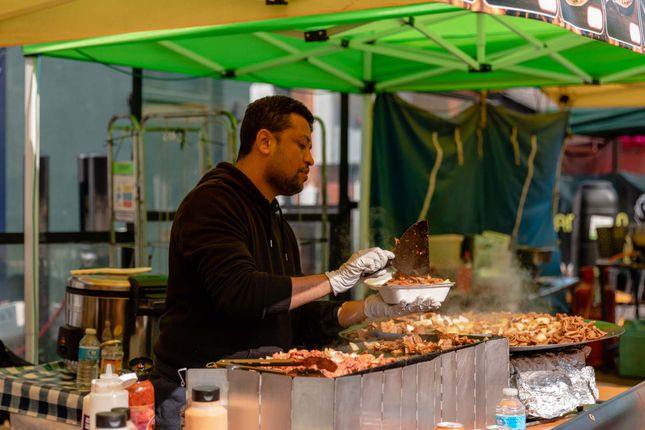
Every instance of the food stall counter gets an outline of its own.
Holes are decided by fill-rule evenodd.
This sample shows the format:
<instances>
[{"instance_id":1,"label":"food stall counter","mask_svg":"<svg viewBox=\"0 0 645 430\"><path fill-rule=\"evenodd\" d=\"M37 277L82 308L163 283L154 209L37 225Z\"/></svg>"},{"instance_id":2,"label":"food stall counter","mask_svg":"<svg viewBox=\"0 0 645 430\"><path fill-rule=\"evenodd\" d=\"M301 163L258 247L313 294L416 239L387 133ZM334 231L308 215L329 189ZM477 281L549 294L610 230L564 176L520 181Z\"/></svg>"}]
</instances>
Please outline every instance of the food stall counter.
<instances>
[{"instance_id":1,"label":"food stall counter","mask_svg":"<svg viewBox=\"0 0 645 430\"><path fill-rule=\"evenodd\" d=\"M10 413L13 428L26 429L58 429L62 430L75 429L80 425L84 393L77 390L75 380L66 372L63 362L55 362L34 366L0 368L0 409Z\"/></svg>"}]
</instances>

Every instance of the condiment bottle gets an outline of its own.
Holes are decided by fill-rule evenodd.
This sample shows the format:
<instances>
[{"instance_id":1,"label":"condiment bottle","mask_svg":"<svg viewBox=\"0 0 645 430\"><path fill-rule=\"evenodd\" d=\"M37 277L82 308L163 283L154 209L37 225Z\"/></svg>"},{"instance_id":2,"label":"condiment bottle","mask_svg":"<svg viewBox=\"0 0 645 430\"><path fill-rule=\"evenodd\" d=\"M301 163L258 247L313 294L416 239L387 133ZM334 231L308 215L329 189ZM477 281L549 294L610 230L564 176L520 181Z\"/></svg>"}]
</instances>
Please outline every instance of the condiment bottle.
<instances>
[{"instance_id":1,"label":"condiment bottle","mask_svg":"<svg viewBox=\"0 0 645 430\"><path fill-rule=\"evenodd\" d=\"M115 339L104 341L101 345L101 373L104 373L107 365L111 363L113 372L117 374L121 373L124 353L122 347L121 340Z\"/></svg>"},{"instance_id":2,"label":"condiment bottle","mask_svg":"<svg viewBox=\"0 0 645 430\"><path fill-rule=\"evenodd\" d=\"M113 339L113 337L111 329L111 324L109 320L105 320L104 327L101 336L101 342L105 342Z\"/></svg>"},{"instance_id":3,"label":"condiment bottle","mask_svg":"<svg viewBox=\"0 0 645 430\"><path fill-rule=\"evenodd\" d=\"M131 420L131 413L129 408L123 407L115 407L117 408L112 408L111 412L121 412L125 414L126 416L126 428L129 430L135 430L137 429L133 422Z\"/></svg>"},{"instance_id":4,"label":"condiment bottle","mask_svg":"<svg viewBox=\"0 0 645 430\"><path fill-rule=\"evenodd\" d=\"M192 400L185 412L185 430L227 430L227 410L219 403L220 392L218 387L212 386L199 386L192 389Z\"/></svg>"},{"instance_id":5,"label":"condiment bottle","mask_svg":"<svg viewBox=\"0 0 645 430\"><path fill-rule=\"evenodd\" d=\"M137 376L138 381L128 388L128 402L130 409L131 419L138 430L146 430L153 429L155 424L154 388L150 380L153 363L152 359L145 357L137 357L129 361L129 367Z\"/></svg>"},{"instance_id":6,"label":"condiment bottle","mask_svg":"<svg viewBox=\"0 0 645 430\"><path fill-rule=\"evenodd\" d=\"M109 411L115 407L128 407L128 393L125 388L132 384L136 381L136 375L132 373L125 374L120 377L112 373L111 365L107 365L106 373L101 374L100 378L92 380L91 392L83 399L83 413L82 426L83 430L92 430L96 429L96 413L101 412Z\"/></svg>"},{"instance_id":7,"label":"condiment bottle","mask_svg":"<svg viewBox=\"0 0 645 430\"><path fill-rule=\"evenodd\" d=\"M96 415L96 430L106 430L110 429L123 430L127 430L126 423L127 419L125 413L122 411L108 411L103 412L98 412Z\"/></svg>"},{"instance_id":8,"label":"condiment bottle","mask_svg":"<svg viewBox=\"0 0 645 430\"><path fill-rule=\"evenodd\" d=\"M464 425L460 423L454 422L441 422L436 424L435 429L436 430L464 430Z\"/></svg>"}]
</instances>

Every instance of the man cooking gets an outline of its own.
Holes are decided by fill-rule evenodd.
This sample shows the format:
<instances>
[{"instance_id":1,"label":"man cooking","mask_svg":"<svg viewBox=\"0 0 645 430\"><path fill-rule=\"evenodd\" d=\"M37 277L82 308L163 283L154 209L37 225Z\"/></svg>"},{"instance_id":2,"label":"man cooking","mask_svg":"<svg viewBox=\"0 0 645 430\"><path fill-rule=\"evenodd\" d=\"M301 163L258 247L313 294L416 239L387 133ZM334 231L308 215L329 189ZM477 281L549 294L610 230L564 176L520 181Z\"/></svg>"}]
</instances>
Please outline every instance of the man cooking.
<instances>
[{"instance_id":1,"label":"man cooking","mask_svg":"<svg viewBox=\"0 0 645 430\"><path fill-rule=\"evenodd\" d=\"M342 328L368 317L390 316L396 311L374 295L364 302L335 302L317 300L331 293L336 295L347 291L365 278L382 270L394 256L390 251L374 248L358 251L338 269L323 274L302 276L296 236L284 218L275 196L294 195L302 190L314 161L311 153L313 116L303 104L286 96L272 96L257 100L248 106L240 130L241 145L236 165L222 163L206 174L182 202L175 215L170 239L167 311L161 319L159 339L154 349L157 359L153 382L155 386L157 429L178 429L180 409L185 402L185 391L180 385L177 369L203 367L209 362L224 358L242 358L263 357L281 349L287 350L295 346L315 347L330 342Z\"/></svg>"}]
</instances>

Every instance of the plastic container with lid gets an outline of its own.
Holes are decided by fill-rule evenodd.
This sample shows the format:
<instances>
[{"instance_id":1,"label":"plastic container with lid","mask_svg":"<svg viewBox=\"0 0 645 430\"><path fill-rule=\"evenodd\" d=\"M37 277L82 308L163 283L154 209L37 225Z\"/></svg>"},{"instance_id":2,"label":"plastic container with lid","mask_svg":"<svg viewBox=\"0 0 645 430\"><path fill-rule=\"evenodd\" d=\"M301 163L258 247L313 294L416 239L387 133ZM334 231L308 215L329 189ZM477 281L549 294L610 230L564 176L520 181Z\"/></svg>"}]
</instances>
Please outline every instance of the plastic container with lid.
<instances>
[{"instance_id":1,"label":"plastic container with lid","mask_svg":"<svg viewBox=\"0 0 645 430\"><path fill-rule=\"evenodd\" d=\"M150 377L153 366L153 360L147 357L139 357L131 359L128 366L137 376L138 381L128 388L129 399L128 401L130 409L132 421L138 430L146 430L153 429L155 425L155 413L154 388L150 380Z\"/></svg>"},{"instance_id":2,"label":"plastic container with lid","mask_svg":"<svg viewBox=\"0 0 645 430\"><path fill-rule=\"evenodd\" d=\"M99 430L115 429L118 430L127 430L127 420L126 415L124 411L105 411L103 412L98 412L96 415L96 429Z\"/></svg>"},{"instance_id":3,"label":"plastic container with lid","mask_svg":"<svg viewBox=\"0 0 645 430\"><path fill-rule=\"evenodd\" d=\"M200 386L192 388L192 395L190 404L185 412L185 430L227 430L227 410L219 403L220 393L219 388L214 386Z\"/></svg>"},{"instance_id":4,"label":"plastic container with lid","mask_svg":"<svg viewBox=\"0 0 645 430\"><path fill-rule=\"evenodd\" d=\"M128 393L125 388L136 382L136 374L130 373L118 376L112 372L111 365L108 365L105 373L98 378L92 381L91 392L83 400L83 413L82 426L83 430L92 430L96 429L96 414L99 412L111 411L112 408L119 407L128 407Z\"/></svg>"}]
</instances>

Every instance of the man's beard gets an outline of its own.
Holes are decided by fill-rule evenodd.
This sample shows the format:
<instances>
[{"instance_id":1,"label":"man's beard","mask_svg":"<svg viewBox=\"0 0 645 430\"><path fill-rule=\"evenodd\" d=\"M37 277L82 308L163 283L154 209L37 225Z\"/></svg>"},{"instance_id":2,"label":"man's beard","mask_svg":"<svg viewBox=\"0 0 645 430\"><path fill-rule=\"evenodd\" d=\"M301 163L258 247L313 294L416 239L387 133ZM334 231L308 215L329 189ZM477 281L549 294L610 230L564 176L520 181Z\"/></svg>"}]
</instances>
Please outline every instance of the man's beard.
<instances>
[{"instance_id":1,"label":"man's beard","mask_svg":"<svg viewBox=\"0 0 645 430\"><path fill-rule=\"evenodd\" d=\"M276 190L278 195L291 196L301 192L305 184L300 180L299 175L300 171L297 172L296 175L289 177L278 169L271 167L267 170L266 177L267 182Z\"/></svg>"}]
</instances>

